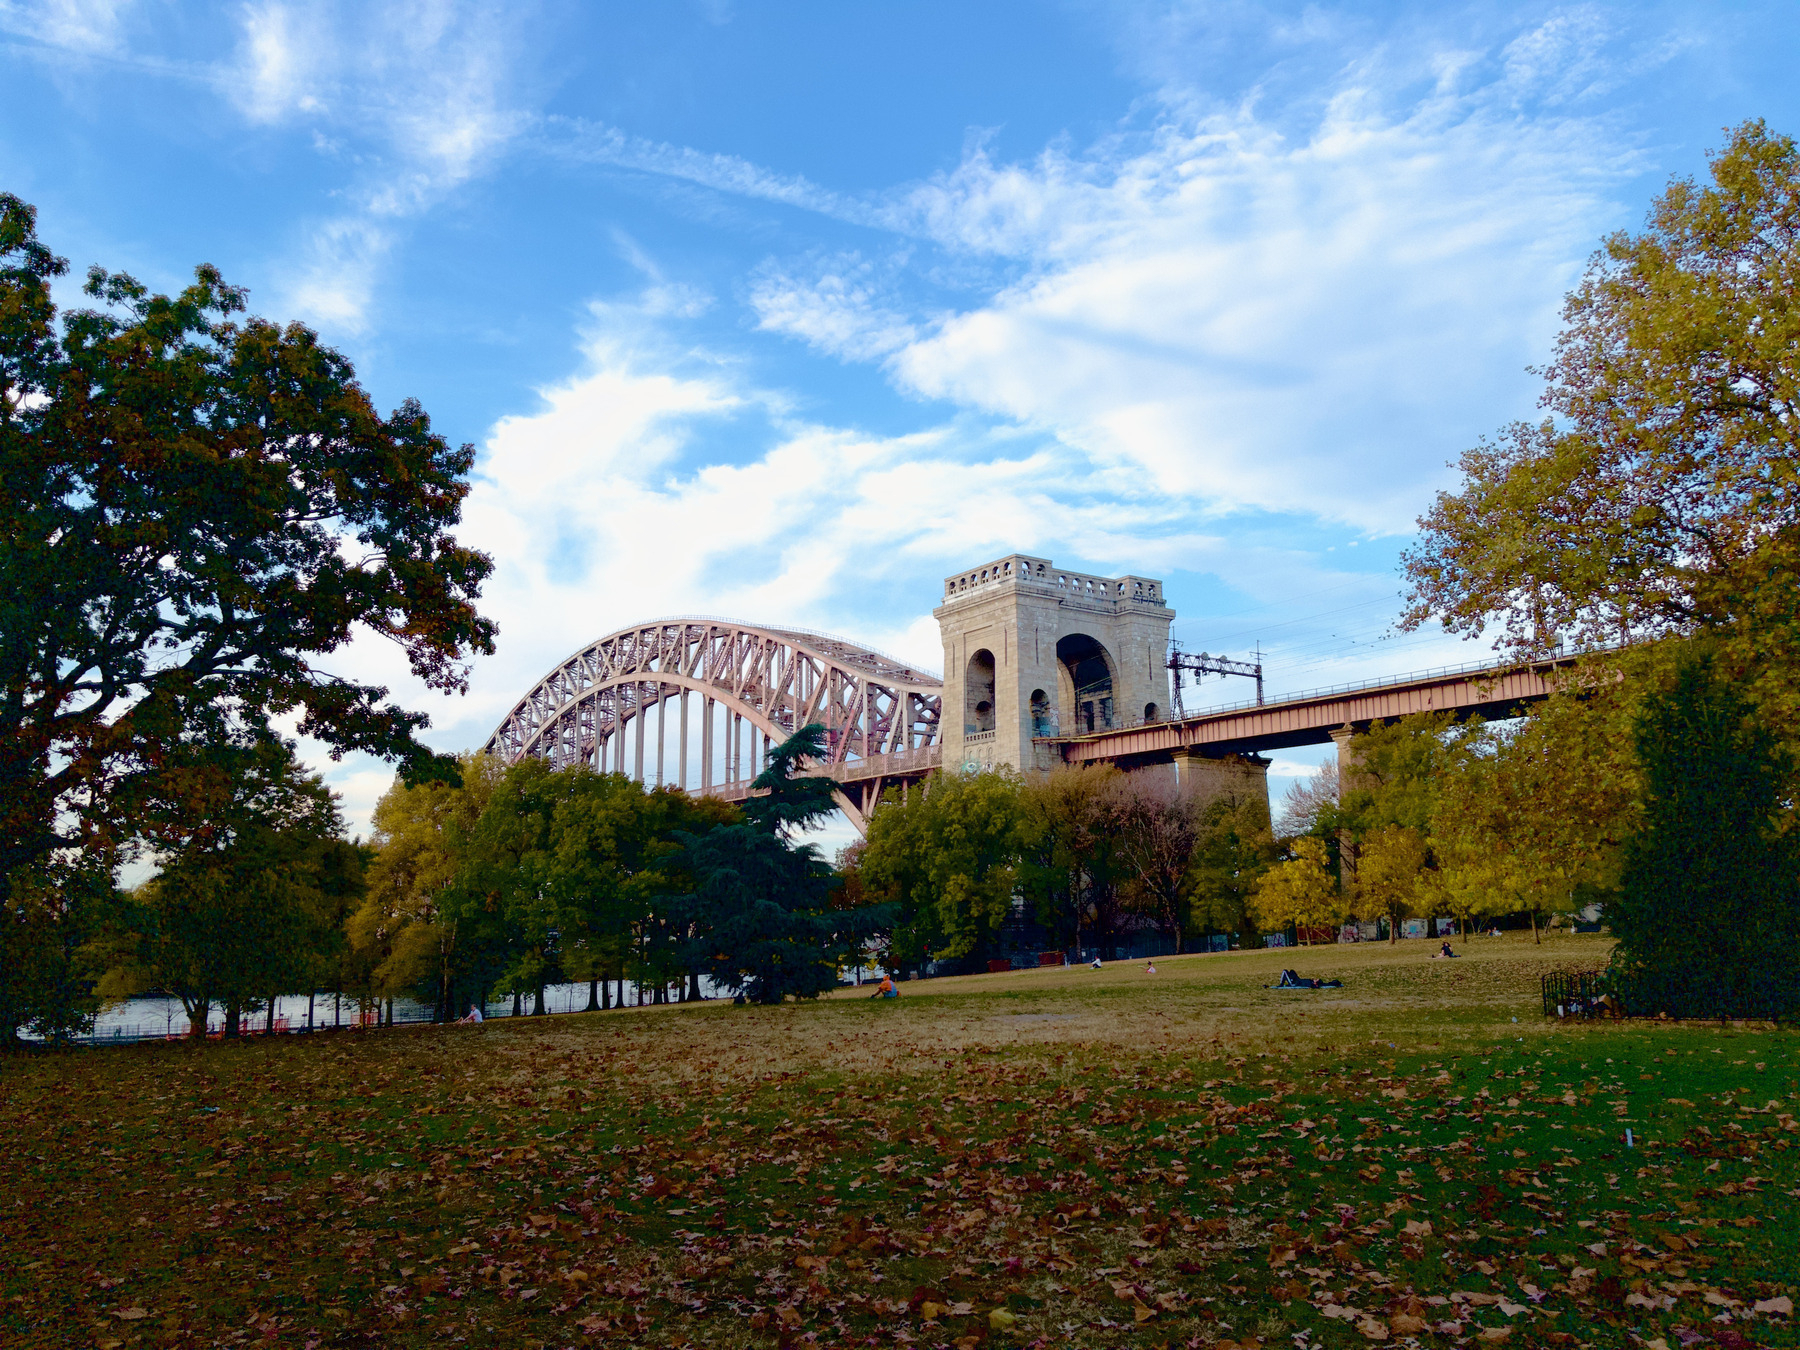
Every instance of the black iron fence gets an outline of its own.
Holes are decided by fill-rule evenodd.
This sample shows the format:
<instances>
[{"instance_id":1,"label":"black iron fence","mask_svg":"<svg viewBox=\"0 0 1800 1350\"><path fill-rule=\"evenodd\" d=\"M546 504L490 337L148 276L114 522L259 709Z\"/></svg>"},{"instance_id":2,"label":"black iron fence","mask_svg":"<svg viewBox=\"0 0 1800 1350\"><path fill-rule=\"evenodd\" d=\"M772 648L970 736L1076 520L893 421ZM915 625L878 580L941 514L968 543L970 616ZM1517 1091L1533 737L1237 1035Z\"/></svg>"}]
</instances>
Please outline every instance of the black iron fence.
<instances>
[{"instance_id":1,"label":"black iron fence","mask_svg":"<svg viewBox=\"0 0 1800 1350\"><path fill-rule=\"evenodd\" d=\"M1607 971L1561 971L1543 975L1541 984L1544 1016L1561 1019L1621 1016L1623 1010L1616 995L1611 990Z\"/></svg>"}]
</instances>

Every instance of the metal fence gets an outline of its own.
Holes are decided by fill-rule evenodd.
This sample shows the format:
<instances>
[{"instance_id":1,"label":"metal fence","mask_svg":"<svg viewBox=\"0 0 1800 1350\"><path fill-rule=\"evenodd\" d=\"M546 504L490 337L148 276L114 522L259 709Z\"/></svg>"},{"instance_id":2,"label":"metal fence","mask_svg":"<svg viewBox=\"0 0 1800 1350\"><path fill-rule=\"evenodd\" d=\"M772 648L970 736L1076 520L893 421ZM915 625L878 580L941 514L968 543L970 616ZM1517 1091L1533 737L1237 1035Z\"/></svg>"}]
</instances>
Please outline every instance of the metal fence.
<instances>
[{"instance_id":1,"label":"metal fence","mask_svg":"<svg viewBox=\"0 0 1800 1350\"><path fill-rule=\"evenodd\" d=\"M1541 982L1544 1016L1562 1019L1582 1019L1620 1015L1621 1011L1617 998L1605 987L1606 971L1562 971L1544 975Z\"/></svg>"}]
</instances>

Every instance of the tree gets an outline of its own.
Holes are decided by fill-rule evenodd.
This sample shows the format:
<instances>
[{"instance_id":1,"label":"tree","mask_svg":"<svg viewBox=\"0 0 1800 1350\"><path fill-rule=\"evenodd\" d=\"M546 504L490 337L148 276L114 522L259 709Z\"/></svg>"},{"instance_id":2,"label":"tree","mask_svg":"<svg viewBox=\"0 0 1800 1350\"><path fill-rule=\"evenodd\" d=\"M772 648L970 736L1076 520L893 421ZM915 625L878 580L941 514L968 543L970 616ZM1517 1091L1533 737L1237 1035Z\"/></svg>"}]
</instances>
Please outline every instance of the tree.
<instances>
[{"instance_id":1,"label":"tree","mask_svg":"<svg viewBox=\"0 0 1800 1350\"><path fill-rule=\"evenodd\" d=\"M457 782L429 781L410 786L399 777L377 803L373 815L375 857L370 868L365 899L347 925L350 942L373 957L372 988L388 995L417 992L435 1005L439 1019L452 1020L462 1008L460 995L482 1000L497 981L509 955L500 915L485 909L464 909L450 903L464 865L463 843L474 828L506 769L502 762L488 755L468 755L459 760Z\"/></svg>"},{"instance_id":2,"label":"tree","mask_svg":"<svg viewBox=\"0 0 1800 1350\"><path fill-rule=\"evenodd\" d=\"M358 862L335 856L354 847L344 840L334 797L317 777L302 772L288 744L274 741L232 756L227 795L195 812L165 856L160 872L137 891L119 950L120 959L102 989L113 996L157 988L180 999L195 1036L204 1035L211 1008L223 1009L226 1037L238 1036L244 1016L301 981L323 953L334 952L341 940L336 901L322 882L361 875ZM210 746L203 753L211 760L223 752Z\"/></svg>"},{"instance_id":3,"label":"tree","mask_svg":"<svg viewBox=\"0 0 1800 1350\"><path fill-rule=\"evenodd\" d=\"M741 992L754 1003L776 1004L791 996L813 998L835 986L840 967L856 958L865 939L888 915L877 906L859 911L836 910L831 903L836 879L814 846L794 843L793 832L815 824L836 809L831 779L801 773L805 761L825 758L824 727L811 723L772 750L767 768L752 783L756 793L743 805L743 823L717 826L703 834L677 830L678 851L661 862L673 876L685 879L688 889L669 898L672 919L694 932L683 955L684 965L707 972L718 985Z\"/></svg>"},{"instance_id":4,"label":"tree","mask_svg":"<svg viewBox=\"0 0 1800 1350\"><path fill-rule=\"evenodd\" d=\"M1388 723L1377 722L1351 740L1354 765L1338 774L1341 793L1339 824L1358 840L1392 824L1426 835L1432 830L1444 788L1485 744L1486 725L1479 717L1458 723L1449 713L1414 713Z\"/></svg>"},{"instance_id":5,"label":"tree","mask_svg":"<svg viewBox=\"0 0 1800 1350\"><path fill-rule=\"evenodd\" d=\"M1273 866L1259 878L1251 894L1249 908L1256 927L1264 931L1292 926L1299 930L1338 926L1348 908L1340 893L1329 848L1323 839L1304 835L1291 843L1291 856Z\"/></svg>"},{"instance_id":6,"label":"tree","mask_svg":"<svg viewBox=\"0 0 1800 1350\"><path fill-rule=\"evenodd\" d=\"M1261 878L1278 857L1266 798L1260 794L1226 791L1209 798L1199 808L1197 844L1193 856L1191 887L1193 923L1204 930L1241 933L1252 939L1258 930L1250 901Z\"/></svg>"},{"instance_id":7,"label":"tree","mask_svg":"<svg viewBox=\"0 0 1800 1350\"><path fill-rule=\"evenodd\" d=\"M1386 919L1391 943L1397 941L1399 921L1411 913L1427 859L1427 845L1422 831L1390 823L1369 836L1360 844L1353 900L1359 919Z\"/></svg>"},{"instance_id":8,"label":"tree","mask_svg":"<svg viewBox=\"0 0 1800 1350\"><path fill-rule=\"evenodd\" d=\"M1141 774L1127 775L1118 786L1120 819L1119 857L1127 878L1123 890L1128 907L1151 915L1174 942L1178 955L1183 949L1193 855L1200 835L1195 803L1172 784Z\"/></svg>"},{"instance_id":9,"label":"tree","mask_svg":"<svg viewBox=\"0 0 1800 1350\"><path fill-rule=\"evenodd\" d=\"M1643 825L1627 846L1619 898L1607 917L1619 944L1614 959L1633 1011L1688 1016L1792 1017L1800 1006L1793 956L1800 938L1800 834L1793 829L1793 805L1784 785L1793 769L1746 699L1721 676L1711 653L1690 651L1671 690L1645 701L1636 739L1646 786Z\"/></svg>"},{"instance_id":10,"label":"tree","mask_svg":"<svg viewBox=\"0 0 1800 1350\"><path fill-rule=\"evenodd\" d=\"M1436 867L1422 893L1463 921L1476 914L1529 913L1535 935L1541 918L1607 897L1616 886L1619 852L1635 821L1638 775L1634 756L1619 744L1629 735L1629 718L1621 724L1620 709L1636 706L1643 686L1607 678L1597 683L1573 682L1508 729L1492 729L1443 777L1432 822L1431 849Z\"/></svg>"},{"instance_id":11,"label":"tree","mask_svg":"<svg viewBox=\"0 0 1800 1350\"><path fill-rule=\"evenodd\" d=\"M859 876L872 893L894 901L895 924L890 942L896 959L903 963L926 959L984 958L1011 911L1028 824L1021 779L1008 769L989 769L976 773L935 775L925 788L907 793L904 802L891 793L870 821L868 841L858 860Z\"/></svg>"},{"instance_id":12,"label":"tree","mask_svg":"<svg viewBox=\"0 0 1800 1350\"><path fill-rule=\"evenodd\" d=\"M1568 301L1542 401L1550 415L1538 425L1516 424L1461 457L1462 487L1438 497L1404 562L1409 588L1404 627L1439 620L1449 631L1477 635L1498 626L1502 643L1521 656L1546 653L1564 644L1590 649L1705 633L1713 635L1717 662L1789 742L1800 727L1800 479L1800 422L1793 413L1800 368L1800 157L1795 142L1754 120L1737 127L1710 163L1710 183L1675 178L1653 205L1643 233L1609 235Z\"/></svg>"},{"instance_id":13,"label":"tree","mask_svg":"<svg viewBox=\"0 0 1800 1350\"><path fill-rule=\"evenodd\" d=\"M478 818L460 839L461 864L451 906L459 919L484 911L499 918L507 933L510 959L502 977L506 987L533 993L532 1015L545 1014L544 988L561 977L561 942L566 933L581 928L578 904L568 904L568 888L558 884L555 815L571 794L580 791L580 778L598 778L593 769L580 765L559 773L545 758L527 755L505 769Z\"/></svg>"},{"instance_id":14,"label":"tree","mask_svg":"<svg viewBox=\"0 0 1800 1350\"><path fill-rule=\"evenodd\" d=\"M1318 766L1312 775L1290 785L1284 797L1280 829L1285 837L1312 835L1322 839L1334 839L1341 825L1339 768L1335 760L1328 760Z\"/></svg>"},{"instance_id":15,"label":"tree","mask_svg":"<svg viewBox=\"0 0 1800 1350\"><path fill-rule=\"evenodd\" d=\"M91 1030L101 1000L94 990L104 967L95 946L118 898L109 870L94 857L62 854L21 870L0 909L0 1047L16 1047L22 1029L54 1041Z\"/></svg>"},{"instance_id":16,"label":"tree","mask_svg":"<svg viewBox=\"0 0 1800 1350\"><path fill-rule=\"evenodd\" d=\"M1125 775L1112 765L1062 766L1024 787L1025 841L1021 866L1021 886L1034 901L1039 922L1057 936L1059 946L1082 947L1085 932L1109 959L1115 952L1122 864L1118 853L1119 787Z\"/></svg>"},{"instance_id":17,"label":"tree","mask_svg":"<svg viewBox=\"0 0 1800 1350\"><path fill-rule=\"evenodd\" d=\"M0 193L0 582L0 893L21 868L65 847L109 851L133 836L151 802L184 795L185 745L268 736L272 719L298 713L297 727L339 753L359 750L401 762L410 776L454 771L414 738L426 717L392 704L385 689L334 675L317 662L362 630L394 641L428 687L462 690L468 654L493 651L494 626L473 608L490 563L447 533L458 520L474 448L451 448L413 401L383 419L357 384L350 364L304 327L244 319L245 295L206 265L177 297L154 295L129 276L91 269L84 292L97 307L57 315L49 284L68 267L36 239L33 208Z\"/></svg>"}]
</instances>

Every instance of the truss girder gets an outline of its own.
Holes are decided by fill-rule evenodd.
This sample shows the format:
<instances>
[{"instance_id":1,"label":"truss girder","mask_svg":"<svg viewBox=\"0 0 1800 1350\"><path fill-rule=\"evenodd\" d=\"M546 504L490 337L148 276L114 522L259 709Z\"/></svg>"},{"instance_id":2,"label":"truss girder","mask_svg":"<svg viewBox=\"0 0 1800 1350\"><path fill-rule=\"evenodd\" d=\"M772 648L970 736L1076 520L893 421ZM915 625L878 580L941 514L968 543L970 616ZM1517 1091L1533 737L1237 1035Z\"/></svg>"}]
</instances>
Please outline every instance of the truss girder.
<instances>
[{"instance_id":1,"label":"truss girder","mask_svg":"<svg viewBox=\"0 0 1800 1350\"><path fill-rule=\"evenodd\" d=\"M548 673L518 703L490 736L483 750L512 762L525 755L541 755L560 765L594 760L601 747L633 718L683 689L711 697L775 740L812 721L825 725L828 754L822 772L866 758L939 745L942 687L939 679L839 639L814 634L710 620L663 620L619 630L579 650Z\"/></svg>"}]
</instances>

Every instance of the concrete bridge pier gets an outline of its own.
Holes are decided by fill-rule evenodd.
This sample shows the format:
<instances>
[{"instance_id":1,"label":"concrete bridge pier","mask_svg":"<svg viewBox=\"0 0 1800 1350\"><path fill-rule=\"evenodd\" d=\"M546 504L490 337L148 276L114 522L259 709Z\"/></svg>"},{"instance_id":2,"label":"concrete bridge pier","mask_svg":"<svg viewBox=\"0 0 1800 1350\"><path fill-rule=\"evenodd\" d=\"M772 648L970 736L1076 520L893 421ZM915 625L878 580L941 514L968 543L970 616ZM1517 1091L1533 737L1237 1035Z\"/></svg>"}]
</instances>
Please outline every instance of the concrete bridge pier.
<instances>
[{"instance_id":1,"label":"concrete bridge pier","mask_svg":"<svg viewBox=\"0 0 1800 1350\"><path fill-rule=\"evenodd\" d=\"M1208 756L1191 749L1175 753L1173 760L1180 789L1198 803L1228 794L1251 799L1261 805L1265 822L1269 820L1269 798L1267 775L1271 761L1260 755L1249 753Z\"/></svg>"}]
</instances>

